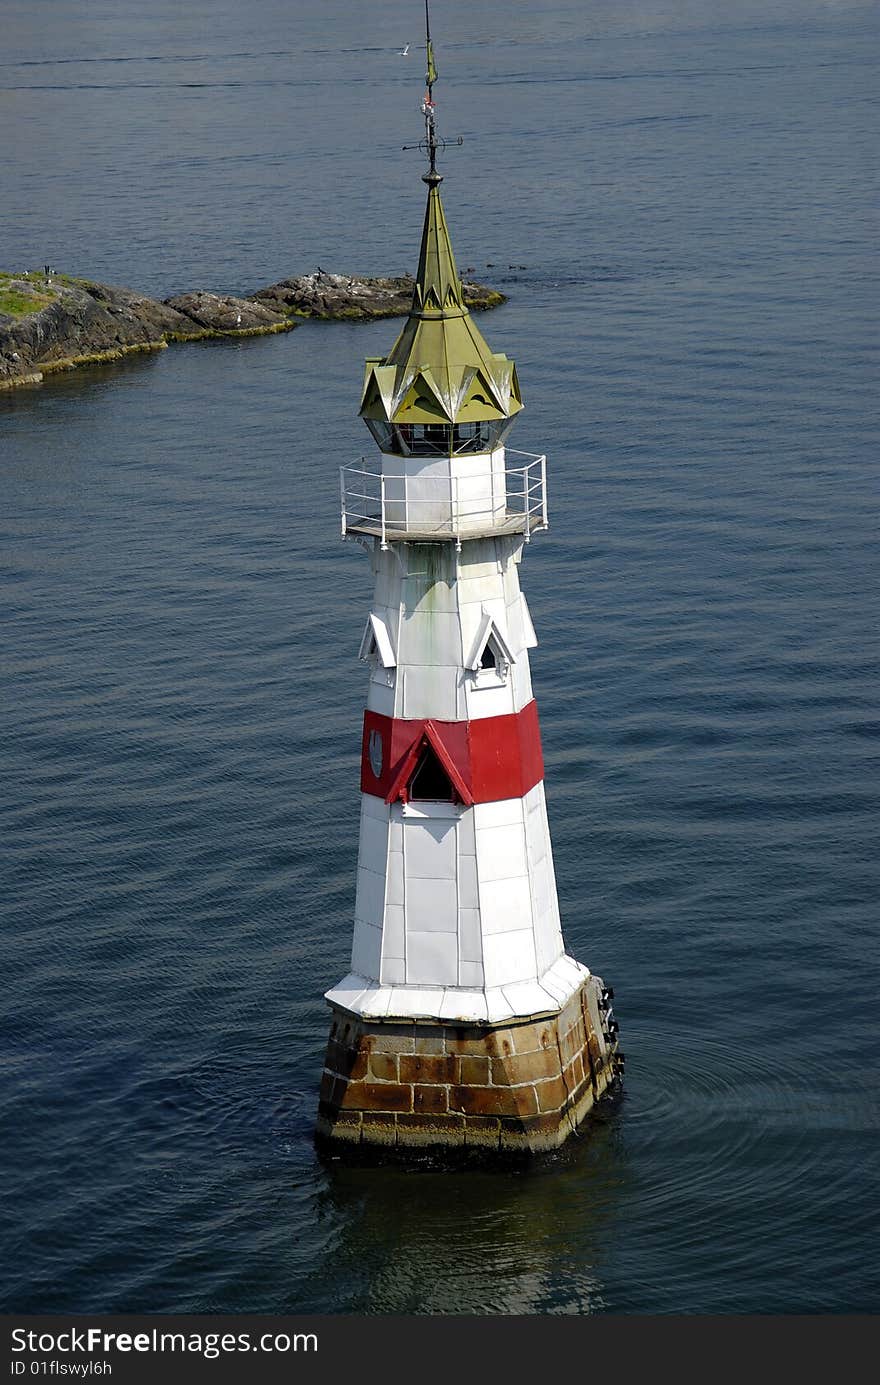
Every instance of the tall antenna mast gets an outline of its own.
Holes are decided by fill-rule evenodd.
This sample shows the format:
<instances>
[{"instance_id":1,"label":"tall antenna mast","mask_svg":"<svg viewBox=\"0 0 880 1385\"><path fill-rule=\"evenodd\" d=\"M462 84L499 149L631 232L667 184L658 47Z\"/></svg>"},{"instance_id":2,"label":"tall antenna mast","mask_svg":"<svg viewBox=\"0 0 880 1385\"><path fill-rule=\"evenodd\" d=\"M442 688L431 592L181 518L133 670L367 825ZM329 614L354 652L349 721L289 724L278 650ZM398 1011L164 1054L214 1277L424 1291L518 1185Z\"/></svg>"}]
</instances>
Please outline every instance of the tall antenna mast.
<instances>
[{"instance_id":1,"label":"tall antenna mast","mask_svg":"<svg viewBox=\"0 0 880 1385\"><path fill-rule=\"evenodd\" d=\"M433 99L433 86L437 78L437 72L435 64L430 29L429 0L425 0L426 42L426 92L422 107L425 118L427 151L429 156L429 171L422 179L430 185L436 185L443 179L436 171L436 156L438 145L435 120L435 109Z\"/></svg>"},{"instance_id":2,"label":"tall antenna mast","mask_svg":"<svg viewBox=\"0 0 880 1385\"><path fill-rule=\"evenodd\" d=\"M404 150L419 148L427 153L429 160L429 171L422 175L422 180L431 187L435 187L443 180L436 168L436 158L438 149L446 149L451 142L461 147L463 143L462 135L453 141L448 141L437 137L433 87L438 75L435 62L430 27L429 0L425 0L426 46L426 89L421 107L425 120L425 138L416 145L402 145Z\"/></svg>"}]
</instances>

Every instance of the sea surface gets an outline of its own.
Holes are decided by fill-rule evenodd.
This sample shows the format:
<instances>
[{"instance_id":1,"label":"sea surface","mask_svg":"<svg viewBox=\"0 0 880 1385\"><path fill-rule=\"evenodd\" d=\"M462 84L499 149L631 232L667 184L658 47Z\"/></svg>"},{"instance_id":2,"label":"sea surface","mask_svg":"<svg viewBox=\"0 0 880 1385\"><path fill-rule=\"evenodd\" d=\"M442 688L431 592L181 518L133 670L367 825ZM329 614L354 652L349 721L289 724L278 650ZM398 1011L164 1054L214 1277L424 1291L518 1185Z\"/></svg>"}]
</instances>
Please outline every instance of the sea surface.
<instances>
[{"instance_id":1,"label":"sea surface","mask_svg":"<svg viewBox=\"0 0 880 1385\"><path fill-rule=\"evenodd\" d=\"M542 720L550 817L567 949L615 986L626 1086L559 1155L532 1168L358 1167L319 1158L311 1140L328 1015L321 995L346 972L353 920L360 724L367 677L356 656L371 590L364 553L338 539L338 467L374 447L357 416L363 357L388 350L398 325L307 324L285 337L184 346L0 395L0 750L2 1305L7 1311L422 1313L833 1313L880 1310L878 1139L878 617L876 368L877 6L856 0L533 0L434 0L438 118L446 137L444 198L460 265L510 296L479 324L495 348L515 356L527 405L511 443L549 456L551 530L528 548L521 575L541 641L531 661ZM163 296L194 287L241 292L308 269L394 274L415 267L423 206L420 103L424 68L417 0L352 2L4 0L0 71L2 267L59 269Z\"/></svg>"}]
</instances>

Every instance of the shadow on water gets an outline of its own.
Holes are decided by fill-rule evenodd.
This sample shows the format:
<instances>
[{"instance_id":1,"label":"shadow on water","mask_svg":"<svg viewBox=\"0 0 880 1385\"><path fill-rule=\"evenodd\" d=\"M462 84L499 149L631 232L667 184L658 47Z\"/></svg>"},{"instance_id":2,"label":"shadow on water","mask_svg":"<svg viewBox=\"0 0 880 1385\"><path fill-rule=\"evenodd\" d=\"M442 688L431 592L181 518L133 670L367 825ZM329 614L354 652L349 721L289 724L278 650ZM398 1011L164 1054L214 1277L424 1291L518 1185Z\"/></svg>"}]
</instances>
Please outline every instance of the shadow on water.
<instances>
[{"instance_id":1,"label":"shadow on water","mask_svg":"<svg viewBox=\"0 0 880 1385\"><path fill-rule=\"evenodd\" d=\"M462 1160L445 1154L423 1154L392 1162L323 1150L320 1158L327 1180L321 1203L345 1228L334 1250L334 1272L350 1282L344 1296L352 1311L439 1313L591 1312L604 1310L602 1270L604 1248L629 1178L619 1127L623 1096L610 1094L559 1151L536 1158Z\"/></svg>"}]
</instances>

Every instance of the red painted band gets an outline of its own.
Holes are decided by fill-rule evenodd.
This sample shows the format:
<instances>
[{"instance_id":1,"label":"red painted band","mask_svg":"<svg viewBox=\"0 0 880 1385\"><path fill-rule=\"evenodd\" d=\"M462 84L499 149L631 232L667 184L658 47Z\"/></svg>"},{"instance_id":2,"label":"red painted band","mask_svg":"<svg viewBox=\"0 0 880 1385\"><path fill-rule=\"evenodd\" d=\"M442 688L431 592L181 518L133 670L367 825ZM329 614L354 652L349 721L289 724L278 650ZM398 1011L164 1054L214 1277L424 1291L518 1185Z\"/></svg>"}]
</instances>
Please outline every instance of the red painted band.
<instances>
[{"instance_id":1,"label":"red painted band","mask_svg":"<svg viewBox=\"0 0 880 1385\"><path fill-rule=\"evenodd\" d=\"M542 780L544 771L536 701L531 701L518 713L460 722L394 719L368 710L364 716L361 776L361 791L391 801L405 795L406 784L417 762L419 750L425 739L431 743L462 802L488 802L521 797Z\"/></svg>"}]
</instances>

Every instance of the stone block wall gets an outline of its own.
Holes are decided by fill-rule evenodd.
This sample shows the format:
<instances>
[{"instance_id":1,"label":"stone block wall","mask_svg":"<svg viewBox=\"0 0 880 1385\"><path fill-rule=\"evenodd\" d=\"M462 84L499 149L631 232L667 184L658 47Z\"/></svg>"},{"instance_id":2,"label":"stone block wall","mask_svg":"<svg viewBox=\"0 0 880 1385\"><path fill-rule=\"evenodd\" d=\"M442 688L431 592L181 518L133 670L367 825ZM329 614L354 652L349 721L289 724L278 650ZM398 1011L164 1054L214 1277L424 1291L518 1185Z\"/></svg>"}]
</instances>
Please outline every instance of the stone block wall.
<instances>
[{"instance_id":1,"label":"stone block wall","mask_svg":"<svg viewBox=\"0 0 880 1385\"><path fill-rule=\"evenodd\" d=\"M369 1022L334 1008L320 1095L317 1132L321 1138L360 1144L394 1146L465 1146L538 1152L559 1146L576 1128L619 1073L617 1045L603 1030L599 998L602 981L591 976L556 1015L493 1026L446 1023L401 1023Z\"/></svg>"}]
</instances>

